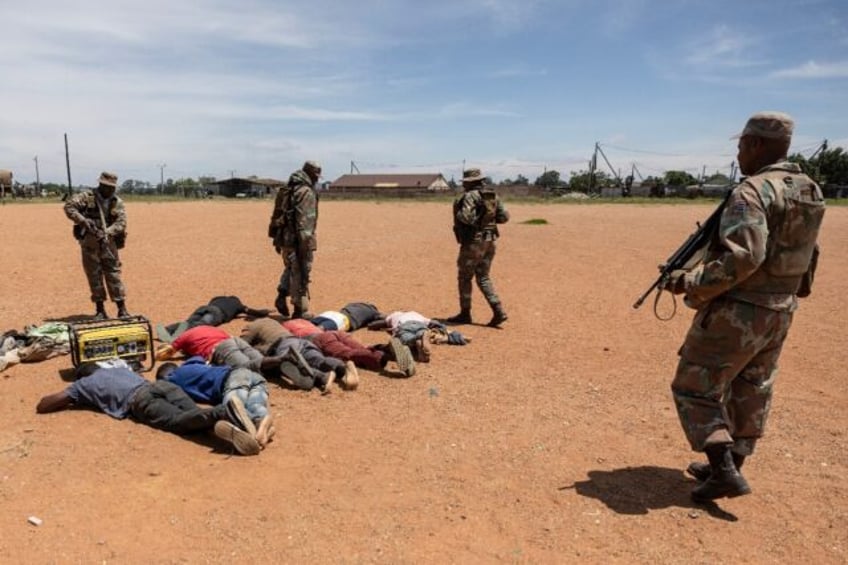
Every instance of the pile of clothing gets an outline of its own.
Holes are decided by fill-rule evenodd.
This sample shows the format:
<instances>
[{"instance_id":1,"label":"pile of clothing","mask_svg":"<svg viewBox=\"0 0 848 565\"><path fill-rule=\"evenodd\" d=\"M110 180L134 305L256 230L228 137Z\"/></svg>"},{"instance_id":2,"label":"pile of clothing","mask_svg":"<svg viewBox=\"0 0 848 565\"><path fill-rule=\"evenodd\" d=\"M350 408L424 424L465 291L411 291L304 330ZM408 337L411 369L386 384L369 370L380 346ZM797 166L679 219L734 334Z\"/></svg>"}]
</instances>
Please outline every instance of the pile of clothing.
<instances>
[{"instance_id":1,"label":"pile of clothing","mask_svg":"<svg viewBox=\"0 0 848 565\"><path fill-rule=\"evenodd\" d=\"M58 322L48 322L37 326L33 325L26 326L23 332L12 330L3 333L0 339L0 372L11 366L22 362L27 363L43 361L61 355L67 355L70 351L70 332L67 324Z\"/></svg>"}]
</instances>

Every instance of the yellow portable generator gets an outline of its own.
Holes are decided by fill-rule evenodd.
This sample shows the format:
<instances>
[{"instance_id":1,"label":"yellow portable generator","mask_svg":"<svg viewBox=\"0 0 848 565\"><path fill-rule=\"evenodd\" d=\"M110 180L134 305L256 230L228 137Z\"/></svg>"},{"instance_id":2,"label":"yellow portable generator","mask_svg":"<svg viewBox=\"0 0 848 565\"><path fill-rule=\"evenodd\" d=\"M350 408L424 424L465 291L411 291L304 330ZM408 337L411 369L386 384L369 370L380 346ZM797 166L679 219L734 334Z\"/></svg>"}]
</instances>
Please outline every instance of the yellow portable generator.
<instances>
[{"instance_id":1,"label":"yellow portable generator","mask_svg":"<svg viewBox=\"0 0 848 565\"><path fill-rule=\"evenodd\" d=\"M74 323L69 324L70 344L72 362L75 368L86 362L96 362L115 358L122 359L139 371L146 371L152 369L154 362L152 351L153 340L150 322L144 316L132 316L126 318Z\"/></svg>"}]
</instances>

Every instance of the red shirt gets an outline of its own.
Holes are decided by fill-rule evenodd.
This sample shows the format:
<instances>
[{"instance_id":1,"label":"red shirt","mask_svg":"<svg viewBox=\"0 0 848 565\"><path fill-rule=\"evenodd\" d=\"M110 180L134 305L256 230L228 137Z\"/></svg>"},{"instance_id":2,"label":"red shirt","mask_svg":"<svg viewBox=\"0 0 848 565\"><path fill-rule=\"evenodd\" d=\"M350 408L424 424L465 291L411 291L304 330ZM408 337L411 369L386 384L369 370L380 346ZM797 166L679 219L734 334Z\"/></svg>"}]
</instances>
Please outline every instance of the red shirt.
<instances>
[{"instance_id":1,"label":"red shirt","mask_svg":"<svg viewBox=\"0 0 848 565\"><path fill-rule=\"evenodd\" d=\"M323 329L313 324L309 320L301 319L294 319L282 322L282 326L288 330L293 335L297 337L304 337L323 332Z\"/></svg>"},{"instance_id":2,"label":"red shirt","mask_svg":"<svg viewBox=\"0 0 848 565\"><path fill-rule=\"evenodd\" d=\"M227 332L217 327L201 325L187 330L179 336L172 342L171 346L176 350L182 351L187 357L196 356L201 356L206 359L210 359L216 346L225 340L231 337Z\"/></svg>"}]
</instances>

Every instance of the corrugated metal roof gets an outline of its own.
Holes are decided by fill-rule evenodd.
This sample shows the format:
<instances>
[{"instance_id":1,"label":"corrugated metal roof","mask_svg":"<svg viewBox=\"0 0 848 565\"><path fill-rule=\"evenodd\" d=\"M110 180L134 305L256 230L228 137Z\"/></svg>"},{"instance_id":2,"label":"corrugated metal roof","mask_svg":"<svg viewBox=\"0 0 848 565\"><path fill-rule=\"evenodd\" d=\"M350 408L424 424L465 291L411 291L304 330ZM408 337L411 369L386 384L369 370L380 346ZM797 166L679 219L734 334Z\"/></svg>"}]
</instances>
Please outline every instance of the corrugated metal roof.
<instances>
[{"instance_id":1,"label":"corrugated metal roof","mask_svg":"<svg viewBox=\"0 0 848 565\"><path fill-rule=\"evenodd\" d=\"M338 188L342 187L351 188L426 188L438 180L443 179L441 173L431 173L427 174L349 174L343 175L331 183L330 188Z\"/></svg>"},{"instance_id":2,"label":"corrugated metal roof","mask_svg":"<svg viewBox=\"0 0 848 565\"><path fill-rule=\"evenodd\" d=\"M266 178L262 179L258 178L248 178L234 177L234 178L218 180L212 183L220 185L240 183L247 183L260 185L274 187L287 185L286 181L282 181L274 179Z\"/></svg>"}]
</instances>

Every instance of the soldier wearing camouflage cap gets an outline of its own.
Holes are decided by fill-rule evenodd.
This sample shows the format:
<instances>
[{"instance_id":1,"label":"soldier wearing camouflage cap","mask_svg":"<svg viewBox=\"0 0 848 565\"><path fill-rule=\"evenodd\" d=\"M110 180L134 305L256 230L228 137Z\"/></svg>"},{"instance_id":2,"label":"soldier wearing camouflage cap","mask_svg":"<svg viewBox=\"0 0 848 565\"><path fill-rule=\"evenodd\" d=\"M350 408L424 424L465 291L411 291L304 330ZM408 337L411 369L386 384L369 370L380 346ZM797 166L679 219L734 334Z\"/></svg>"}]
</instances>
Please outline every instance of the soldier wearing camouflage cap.
<instances>
[{"instance_id":1,"label":"soldier wearing camouflage cap","mask_svg":"<svg viewBox=\"0 0 848 565\"><path fill-rule=\"evenodd\" d=\"M109 172L103 172L98 179L98 188L74 195L65 202L64 209L66 216L74 222L73 236L80 242L83 267L90 287L91 299L96 305L95 319L104 320L108 318L104 306L107 295L116 303L118 318L130 316L125 306L126 290L121 278L121 263L118 250L123 248L126 236L127 218L123 201L115 194L117 186L117 176Z\"/></svg>"},{"instance_id":2,"label":"soldier wearing camouflage cap","mask_svg":"<svg viewBox=\"0 0 848 565\"><path fill-rule=\"evenodd\" d=\"M489 274L496 250L496 242L499 237L498 224L506 223L509 219L509 215L500 199L493 189L487 185L480 169L474 168L463 171L463 181L464 192L455 201L453 207L453 230L460 247L457 263L460 312L444 321L450 324L471 324L472 282L476 278L477 284L493 312L493 316L487 325L491 327L498 327L509 319L496 292Z\"/></svg>"},{"instance_id":3,"label":"soldier wearing camouflage cap","mask_svg":"<svg viewBox=\"0 0 848 565\"><path fill-rule=\"evenodd\" d=\"M692 492L693 500L704 501L747 494L751 489L739 470L762 436L769 411L779 355L798 303L797 297L809 296L818 256L817 238L824 213L824 199L818 185L787 159L794 123L786 113L763 112L752 115L738 137L738 162L741 173L747 176L732 190L721 217L717 233L702 264L670 281L669 288L676 293L685 293L686 304L698 310L679 353L680 361L671 387L678 415L692 450L706 453L709 463L692 463L687 470L701 482Z\"/></svg>"},{"instance_id":4,"label":"soldier wearing camouflage cap","mask_svg":"<svg viewBox=\"0 0 848 565\"><path fill-rule=\"evenodd\" d=\"M281 315L288 317L289 313L287 297L291 295L292 307L292 317L309 319L314 316L309 310L309 285L314 253L317 249L318 196L315 186L321 176L321 167L316 161L305 161L302 168L291 175L286 186L281 188L277 195L271 217L268 232L276 251L281 254L285 266L278 284L275 305Z\"/></svg>"}]
</instances>

